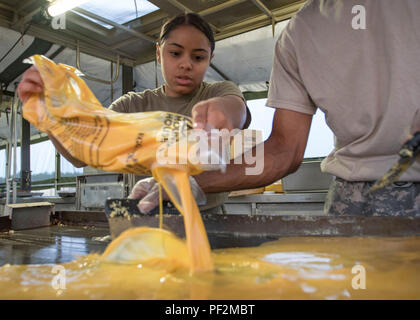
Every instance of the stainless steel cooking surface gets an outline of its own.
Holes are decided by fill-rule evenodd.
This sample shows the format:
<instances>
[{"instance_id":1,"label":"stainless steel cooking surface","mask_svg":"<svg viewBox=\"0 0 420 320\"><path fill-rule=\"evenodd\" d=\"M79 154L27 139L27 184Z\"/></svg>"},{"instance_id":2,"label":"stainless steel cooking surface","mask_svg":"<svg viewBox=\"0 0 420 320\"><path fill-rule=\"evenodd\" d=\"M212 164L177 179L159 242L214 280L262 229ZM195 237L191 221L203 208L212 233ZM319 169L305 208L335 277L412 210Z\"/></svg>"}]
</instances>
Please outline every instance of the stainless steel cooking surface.
<instances>
[{"instance_id":1,"label":"stainless steel cooking surface","mask_svg":"<svg viewBox=\"0 0 420 320\"><path fill-rule=\"evenodd\" d=\"M376 236L380 237L411 236L420 235L420 218L396 217L364 217L352 216L332 217L294 216L204 215L203 218L212 248L245 247L257 246L263 243L285 237L303 237L312 236L329 237ZM117 236L129 227L144 226L158 227L159 223L159 216L133 215L130 220L119 217L109 218L109 227L105 212L71 212L65 211L56 213L52 221L53 225L47 227L16 231L8 231L0 226L0 265L7 264L52 264L68 262L82 255L95 252L102 253L112 238ZM182 216L178 215L164 215L164 227L184 238L185 234Z\"/></svg>"},{"instance_id":2,"label":"stainless steel cooking surface","mask_svg":"<svg viewBox=\"0 0 420 320\"><path fill-rule=\"evenodd\" d=\"M9 264L55 264L68 262L74 260L80 256L94 252L101 253L105 250L106 245L110 242L102 239L109 234L109 229L105 227L67 226L60 226L53 226L28 230L15 231L11 233L5 232L0 234L0 265Z\"/></svg>"}]
</instances>

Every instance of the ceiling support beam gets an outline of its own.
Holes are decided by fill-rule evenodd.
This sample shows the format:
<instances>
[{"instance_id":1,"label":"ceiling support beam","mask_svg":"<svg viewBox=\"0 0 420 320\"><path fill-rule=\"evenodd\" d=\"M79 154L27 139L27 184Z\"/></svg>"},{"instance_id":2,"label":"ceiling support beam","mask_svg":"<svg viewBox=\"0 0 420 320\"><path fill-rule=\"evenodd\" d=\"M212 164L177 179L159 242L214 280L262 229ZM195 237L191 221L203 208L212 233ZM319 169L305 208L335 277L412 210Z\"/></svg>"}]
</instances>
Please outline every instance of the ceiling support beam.
<instances>
[{"instance_id":1,"label":"ceiling support beam","mask_svg":"<svg viewBox=\"0 0 420 320\"><path fill-rule=\"evenodd\" d=\"M251 0L261 11L271 19L272 29L272 33L274 38L275 32L275 27L276 19L273 13L259 0Z\"/></svg>"},{"instance_id":2,"label":"ceiling support beam","mask_svg":"<svg viewBox=\"0 0 420 320\"><path fill-rule=\"evenodd\" d=\"M76 50L76 39L80 40L80 49L85 53L105 60L116 61L116 55L121 55L120 59L121 63L132 66L134 64L135 58L126 53L119 50L110 50L110 47L98 41L93 40L74 32L67 30L64 32L57 33L45 26L37 25L31 25L27 33L29 35L52 42L56 44L64 46L71 49ZM11 29L19 32L16 27Z\"/></svg>"},{"instance_id":3,"label":"ceiling support beam","mask_svg":"<svg viewBox=\"0 0 420 320\"><path fill-rule=\"evenodd\" d=\"M187 13L195 13L194 11L182 4L176 0L165 0L169 3L174 6L181 11ZM209 23L209 24L214 31L219 32L220 32L219 28L214 25ZM200 14L199 12L198 14Z\"/></svg>"},{"instance_id":4,"label":"ceiling support beam","mask_svg":"<svg viewBox=\"0 0 420 320\"><path fill-rule=\"evenodd\" d=\"M267 25L267 17L264 13L264 15L255 16L255 17L241 21L225 27L220 31L222 32L214 37L216 41L233 36L239 34L247 32ZM284 6L272 11L276 22L284 21L290 18L305 4L305 0L303 0L295 3Z\"/></svg>"},{"instance_id":5,"label":"ceiling support beam","mask_svg":"<svg viewBox=\"0 0 420 320\"><path fill-rule=\"evenodd\" d=\"M14 8L8 5L1 3L0 4L0 9L3 9L8 10L14 12L18 11Z\"/></svg>"},{"instance_id":6,"label":"ceiling support beam","mask_svg":"<svg viewBox=\"0 0 420 320\"><path fill-rule=\"evenodd\" d=\"M28 7L34 4L37 0L29 0L27 1L21 1L24 3L22 3L17 7L16 11L19 13L26 9Z\"/></svg>"},{"instance_id":7,"label":"ceiling support beam","mask_svg":"<svg viewBox=\"0 0 420 320\"><path fill-rule=\"evenodd\" d=\"M272 12L259 0L251 0L260 10L270 18L273 19L275 18Z\"/></svg>"},{"instance_id":8,"label":"ceiling support beam","mask_svg":"<svg viewBox=\"0 0 420 320\"><path fill-rule=\"evenodd\" d=\"M204 16L212 14L228 8L241 3L248 0L231 0L220 4L201 11L198 13L202 16Z\"/></svg>"},{"instance_id":9,"label":"ceiling support beam","mask_svg":"<svg viewBox=\"0 0 420 320\"><path fill-rule=\"evenodd\" d=\"M14 27L24 25L30 21L32 20L33 16L34 16L40 12L41 12L42 8L40 7L36 9L27 14L23 17L19 19L14 23L11 25Z\"/></svg>"},{"instance_id":10,"label":"ceiling support beam","mask_svg":"<svg viewBox=\"0 0 420 320\"><path fill-rule=\"evenodd\" d=\"M188 13L192 13L193 11L187 7L175 0L165 0L168 2L179 9L181 11Z\"/></svg>"}]
</instances>

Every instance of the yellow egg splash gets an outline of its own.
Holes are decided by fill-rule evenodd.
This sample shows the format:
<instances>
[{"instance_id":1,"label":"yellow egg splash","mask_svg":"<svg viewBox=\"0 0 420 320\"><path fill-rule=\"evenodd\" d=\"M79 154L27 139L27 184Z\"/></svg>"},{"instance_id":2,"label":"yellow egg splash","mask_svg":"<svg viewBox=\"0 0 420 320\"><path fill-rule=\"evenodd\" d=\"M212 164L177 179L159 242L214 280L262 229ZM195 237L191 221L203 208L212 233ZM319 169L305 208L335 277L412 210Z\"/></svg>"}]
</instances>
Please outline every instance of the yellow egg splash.
<instances>
[{"instance_id":1,"label":"yellow egg splash","mask_svg":"<svg viewBox=\"0 0 420 320\"><path fill-rule=\"evenodd\" d=\"M215 272L202 272L191 274L188 265L189 260L186 243L169 232L157 229L142 228L138 230L127 231L131 236L123 235L108 247L103 255L91 254L79 258L71 262L62 264L64 279L58 279L61 273L53 272L55 265L7 265L0 267L0 299L224 299L420 299L420 256L420 237L394 238L336 238L314 237L285 238L256 247L212 250ZM363 290L363 275L366 284Z\"/></svg>"}]
</instances>

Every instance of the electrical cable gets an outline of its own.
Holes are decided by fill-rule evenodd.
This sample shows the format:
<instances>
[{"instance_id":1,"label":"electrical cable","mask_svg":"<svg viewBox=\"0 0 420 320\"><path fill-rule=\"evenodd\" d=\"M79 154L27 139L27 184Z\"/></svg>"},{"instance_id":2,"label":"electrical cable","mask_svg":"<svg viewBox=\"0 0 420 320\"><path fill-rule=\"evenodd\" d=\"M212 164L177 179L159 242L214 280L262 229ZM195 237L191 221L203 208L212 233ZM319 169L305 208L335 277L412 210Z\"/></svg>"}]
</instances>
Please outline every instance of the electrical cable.
<instances>
[{"instance_id":1,"label":"electrical cable","mask_svg":"<svg viewBox=\"0 0 420 320\"><path fill-rule=\"evenodd\" d=\"M31 22L30 22L24 31L19 38L9 50L4 54L2 58L0 58L0 64L8 55L15 47L23 37L26 33L31 25Z\"/></svg>"}]
</instances>

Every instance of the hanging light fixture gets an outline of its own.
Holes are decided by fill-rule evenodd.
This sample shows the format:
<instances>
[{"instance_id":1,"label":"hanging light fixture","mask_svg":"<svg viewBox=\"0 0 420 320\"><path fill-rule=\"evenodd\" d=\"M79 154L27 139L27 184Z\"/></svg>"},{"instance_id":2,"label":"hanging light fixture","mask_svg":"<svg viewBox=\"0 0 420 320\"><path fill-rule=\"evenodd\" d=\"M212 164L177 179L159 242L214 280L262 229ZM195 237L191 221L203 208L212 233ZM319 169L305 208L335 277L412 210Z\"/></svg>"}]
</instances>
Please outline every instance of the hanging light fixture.
<instances>
[{"instance_id":1,"label":"hanging light fixture","mask_svg":"<svg viewBox=\"0 0 420 320\"><path fill-rule=\"evenodd\" d=\"M62 14L67 11L72 9L87 1L88 0L57 0L52 2L48 8L48 12L50 16L54 17Z\"/></svg>"}]
</instances>

